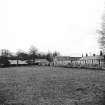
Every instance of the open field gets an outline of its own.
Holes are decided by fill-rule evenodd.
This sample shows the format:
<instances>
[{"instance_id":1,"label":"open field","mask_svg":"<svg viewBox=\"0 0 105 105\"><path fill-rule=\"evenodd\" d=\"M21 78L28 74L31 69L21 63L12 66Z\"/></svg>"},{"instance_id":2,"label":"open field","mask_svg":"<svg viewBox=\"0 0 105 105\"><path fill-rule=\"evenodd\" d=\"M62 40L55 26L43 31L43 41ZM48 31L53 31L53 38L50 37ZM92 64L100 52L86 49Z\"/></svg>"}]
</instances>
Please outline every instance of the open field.
<instances>
[{"instance_id":1,"label":"open field","mask_svg":"<svg viewBox=\"0 0 105 105\"><path fill-rule=\"evenodd\" d=\"M105 101L104 103L105 97L105 71L93 70L88 70L80 69L82 70L76 69L67 68L41 67L11 67L9 68L0 68L0 105L105 105Z\"/></svg>"}]
</instances>

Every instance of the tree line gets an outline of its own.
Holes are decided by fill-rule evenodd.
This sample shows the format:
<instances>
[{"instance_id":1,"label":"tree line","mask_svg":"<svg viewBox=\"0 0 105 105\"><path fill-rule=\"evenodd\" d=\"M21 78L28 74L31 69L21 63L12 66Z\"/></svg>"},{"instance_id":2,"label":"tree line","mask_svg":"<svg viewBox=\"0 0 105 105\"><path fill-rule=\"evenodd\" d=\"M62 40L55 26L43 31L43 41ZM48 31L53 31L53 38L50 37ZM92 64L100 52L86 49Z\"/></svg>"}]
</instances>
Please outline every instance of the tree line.
<instances>
[{"instance_id":1,"label":"tree line","mask_svg":"<svg viewBox=\"0 0 105 105\"><path fill-rule=\"evenodd\" d=\"M1 65L6 66L10 65L9 59L10 60L17 60L17 65L19 61L19 60L23 60L21 61L27 60L27 63L30 64L35 64L36 59L45 59L49 61L50 62L52 62L54 57L57 56L61 55L60 54L60 53L56 51L52 53L51 52L45 53L40 53L36 47L34 46L32 46L30 47L28 52L21 50L18 51L14 54L10 51L6 49L2 49L1 51L0 60L0 66L3 66Z\"/></svg>"}]
</instances>

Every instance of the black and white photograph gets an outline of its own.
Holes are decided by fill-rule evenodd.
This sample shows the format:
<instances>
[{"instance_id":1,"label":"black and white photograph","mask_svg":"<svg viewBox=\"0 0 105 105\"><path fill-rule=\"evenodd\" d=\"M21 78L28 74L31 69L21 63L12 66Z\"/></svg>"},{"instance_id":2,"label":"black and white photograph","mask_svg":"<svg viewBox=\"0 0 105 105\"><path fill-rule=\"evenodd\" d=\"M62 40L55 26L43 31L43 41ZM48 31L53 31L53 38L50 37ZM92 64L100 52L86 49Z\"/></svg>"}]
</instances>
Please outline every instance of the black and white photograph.
<instances>
[{"instance_id":1,"label":"black and white photograph","mask_svg":"<svg viewBox=\"0 0 105 105\"><path fill-rule=\"evenodd\" d=\"M0 105L105 105L105 0L0 0Z\"/></svg>"}]
</instances>

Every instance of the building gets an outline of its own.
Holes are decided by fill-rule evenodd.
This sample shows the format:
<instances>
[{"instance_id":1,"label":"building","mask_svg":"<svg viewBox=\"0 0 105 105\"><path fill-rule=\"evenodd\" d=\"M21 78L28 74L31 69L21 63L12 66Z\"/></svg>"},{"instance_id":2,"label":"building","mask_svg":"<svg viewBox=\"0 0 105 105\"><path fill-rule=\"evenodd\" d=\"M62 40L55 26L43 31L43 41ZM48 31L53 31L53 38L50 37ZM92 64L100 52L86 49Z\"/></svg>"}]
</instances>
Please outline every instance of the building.
<instances>
[{"instance_id":1,"label":"building","mask_svg":"<svg viewBox=\"0 0 105 105\"><path fill-rule=\"evenodd\" d=\"M35 62L38 66L39 65L45 66L49 65L49 61L46 59L36 59Z\"/></svg>"},{"instance_id":2,"label":"building","mask_svg":"<svg viewBox=\"0 0 105 105\"><path fill-rule=\"evenodd\" d=\"M64 56L56 56L54 59L54 65L67 65L74 62L75 61L79 60L81 57L76 57Z\"/></svg>"},{"instance_id":3,"label":"building","mask_svg":"<svg viewBox=\"0 0 105 105\"><path fill-rule=\"evenodd\" d=\"M27 64L26 60L22 61L23 60L9 60L10 64L13 65L18 65L16 64L21 65L26 65Z\"/></svg>"},{"instance_id":4,"label":"building","mask_svg":"<svg viewBox=\"0 0 105 105\"><path fill-rule=\"evenodd\" d=\"M90 64L95 65L93 64L102 65L104 64L104 56L96 55L92 56L85 56L80 58L77 62L77 63L82 64Z\"/></svg>"}]
</instances>

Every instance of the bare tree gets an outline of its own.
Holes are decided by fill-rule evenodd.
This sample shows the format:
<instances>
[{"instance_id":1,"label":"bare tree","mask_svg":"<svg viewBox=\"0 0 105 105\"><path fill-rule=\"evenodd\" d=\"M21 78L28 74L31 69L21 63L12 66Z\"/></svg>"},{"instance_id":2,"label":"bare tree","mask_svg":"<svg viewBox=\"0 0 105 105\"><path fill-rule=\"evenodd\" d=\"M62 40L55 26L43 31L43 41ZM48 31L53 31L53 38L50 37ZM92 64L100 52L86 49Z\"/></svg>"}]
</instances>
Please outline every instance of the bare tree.
<instances>
[{"instance_id":1,"label":"bare tree","mask_svg":"<svg viewBox=\"0 0 105 105\"><path fill-rule=\"evenodd\" d=\"M53 57L60 56L60 53L56 51L54 52L53 53Z\"/></svg>"},{"instance_id":2,"label":"bare tree","mask_svg":"<svg viewBox=\"0 0 105 105\"><path fill-rule=\"evenodd\" d=\"M1 56L3 56L7 57L7 58L12 56L12 53L10 51L6 49L2 49L1 52Z\"/></svg>"},{"instance_id":3,"label":"bare tree","mask_svg":"<svg viewBox=\"0 0 105 105\"><path fill-rule=\"evenodd\" d=\"M50 67L53 63L54 57L53 58L53 53L49 52L46 54L46 58L49 62Z\"/></svg>"},{"instance_id":4,"label":"bare tree","mask_svg":"<svg viewBox=\"0 0 105 105\"><path fill-rule=\"evenodd\" d=\"M15 57L17 61L17 66L19 63L19 55L20 51L17 51L16 53L16 57Z\"/></svg>"},{"instance_id":5,"label":"bare tree","mask_svg":"<svg viewBox=\"0 0 105 105\"><path fill-rule=\"evenodd\" d=\"M97 31L100 36L99 35L99 40L98 41L100 45L100 47L103 53L105 53L105 13L102 18L101 29Z\"/></svg>"},{"instance_id":6,"label":"bare tree","mask_svg":"<svg viewBox=\"0 0 105 105\"><path fill-rule=\"evenodd\" d=\"M35 62L35 58L36 60L38 53L37 55L38 50L37 49L35 46L31 46L29 50L29 57L32 61L33 65Z\"/></svg>"}]
</instances>

